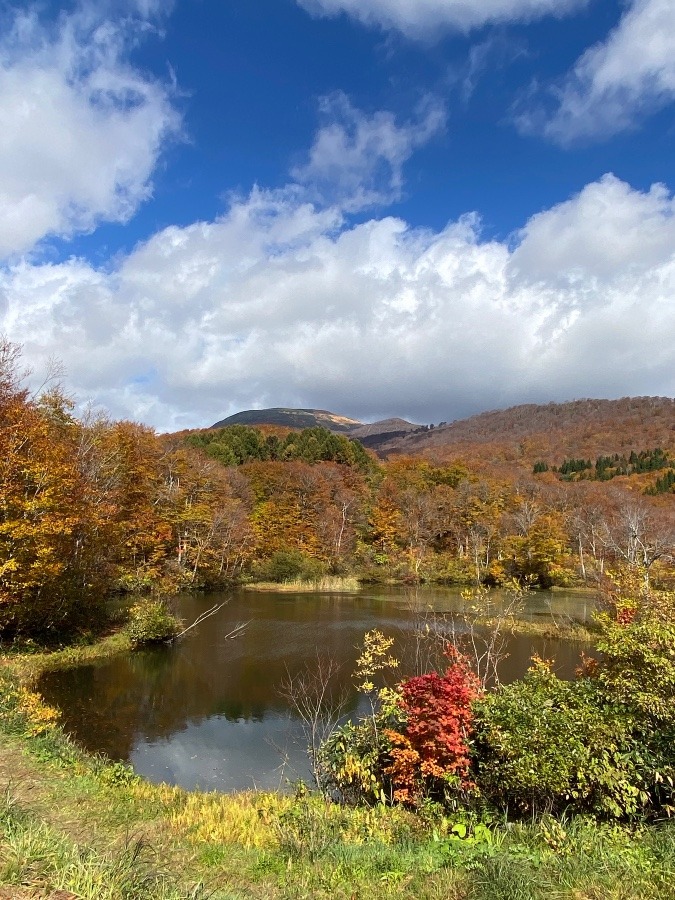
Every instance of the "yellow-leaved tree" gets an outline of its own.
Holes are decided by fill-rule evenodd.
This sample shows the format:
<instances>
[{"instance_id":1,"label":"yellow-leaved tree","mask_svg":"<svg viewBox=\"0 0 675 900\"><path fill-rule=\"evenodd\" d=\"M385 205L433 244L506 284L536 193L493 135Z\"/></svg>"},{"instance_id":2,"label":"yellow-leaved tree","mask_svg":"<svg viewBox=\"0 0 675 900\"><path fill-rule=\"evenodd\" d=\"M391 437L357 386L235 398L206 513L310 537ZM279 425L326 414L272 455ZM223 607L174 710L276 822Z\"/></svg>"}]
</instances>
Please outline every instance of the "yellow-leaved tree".
<instances>
[{"instance_id":1,"label":"yellow-leaved tree","mask_svg":"<svg viewBox=\"0 0 675 900\"><path fill-rule=\"evenodd\" d=\"M106 575L105 559L109 544L105 517L90 490L81 465L82 427L71 415L71 404L57 388L39 398L33 398L23 386L18 367L20 356L18 348L3 339L0 343L0 633L12 635L19 633L56 633L72 628L75 622L87 622L96 616L100 586Z\"/></svg>"}]
</instances>

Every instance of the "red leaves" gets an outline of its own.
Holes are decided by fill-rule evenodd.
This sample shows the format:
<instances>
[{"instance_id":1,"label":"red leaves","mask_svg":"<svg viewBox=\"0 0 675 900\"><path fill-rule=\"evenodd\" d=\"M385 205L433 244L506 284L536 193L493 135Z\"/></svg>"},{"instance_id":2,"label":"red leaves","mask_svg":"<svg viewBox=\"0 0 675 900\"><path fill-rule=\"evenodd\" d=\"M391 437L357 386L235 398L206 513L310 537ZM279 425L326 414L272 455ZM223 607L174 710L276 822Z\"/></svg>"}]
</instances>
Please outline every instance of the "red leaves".
<instances>
[{"instance_id":1,"label":"red leaves","mask_svg":"<svg viewBox=\"0 0 675 900\"><path fill-rule=\"evenodd\" d=\"M385 772L393 778L394 799L404 802L412 802L422 794L432 792L443 783L466 789L471 786L469 778L469 741L472 724L471 704L478 694L479 689L477 680L460 654L451 647L447 654L451 663L443 676L435 672L412 678L400 685L402 707L406 722L403 734L393 731L386 732L393 747L390 754L392 762Z\"/></svg>"}]
</instances>

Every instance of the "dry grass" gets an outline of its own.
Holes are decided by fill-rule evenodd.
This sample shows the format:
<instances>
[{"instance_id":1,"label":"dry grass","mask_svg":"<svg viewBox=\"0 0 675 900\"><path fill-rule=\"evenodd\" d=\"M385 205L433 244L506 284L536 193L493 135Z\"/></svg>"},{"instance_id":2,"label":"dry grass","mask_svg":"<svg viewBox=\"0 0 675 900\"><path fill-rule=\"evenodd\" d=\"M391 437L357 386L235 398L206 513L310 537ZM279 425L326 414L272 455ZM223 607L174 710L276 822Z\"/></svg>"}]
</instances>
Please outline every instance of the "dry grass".
<instances>
[{"instance_id":1,"label":"dry grass","mask_svg":"<svg viewBox=\"0 0 675 900\"><path fill-rule=\"evenodd\" d=\"M246 585L246 590L277 592L310 593L318 592L325 593L348 593L358 591L361 586L359 580L354 577L332 576L324 576L309 581L299 579L295 579L282 582L258 582Z\"/></svg>"}]
</instances>

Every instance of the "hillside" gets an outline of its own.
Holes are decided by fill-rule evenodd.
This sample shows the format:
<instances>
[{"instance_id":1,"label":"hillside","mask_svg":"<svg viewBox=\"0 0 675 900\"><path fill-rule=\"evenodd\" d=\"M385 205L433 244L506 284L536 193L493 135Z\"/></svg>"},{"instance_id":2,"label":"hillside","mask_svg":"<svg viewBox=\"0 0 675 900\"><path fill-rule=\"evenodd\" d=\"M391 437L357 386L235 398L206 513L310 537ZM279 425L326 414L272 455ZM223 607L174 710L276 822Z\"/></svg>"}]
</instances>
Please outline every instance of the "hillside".
<instances>
[{"instance_id":1,"label":"hillside","mask_svg":"<svg viewBox=\"0 0 675 900\"><path fill-rule=\"evenodd\" d=\"M350 430L349 437L360 441L364 446L376 450L385 443L405 436L419 430L420 426L399 418L392 418L360 426Z\"/></svg>"},{"instance_id":2,"label":"hillside","mask_svg":"<svg viewBox=\"0 0 675 900\"><path fill-rule=\"evenodd\" d=\"M278 408L244 411L217 422L213 429L239 424L255 427L272 426L294 429L322 427L357 440L383 457L398 455L424 456L441 462L460 458L490 467L507 468L514 466L531 471L535 463L542 462L551 467L560 465L567 459L580 457L594 459L601 456L643 451L658 448L675 453L675 399L661 397L633 397L616 400L584 399L564 403L528 404L483 413L447 424L419 426L398 417L368 424L325 410Z\"/></svg>"},{"instance_id":3,"label":"hillside","mask_svg":"<svg viewBox=\"0 0 675 900\"><path fill-rule=\"evenodd\" d=\"M362 426L361 422L323 410L309 409L277 408L270 408L261 410L248 410L237 413L215 423L211 428L220 428L235 425L246 425L250 426L267 425L274 425L297 429L323 427L332 431L346 433L357 427Z\"/></svg>"},{"instance_id":4,"label":"hillside","mask_svg":"<svg viewBox=\"0 0 675 900\"><path fill-rule=\"evenodd\" d=\"M616 400L584 399L565 403L529 404L484 413L448 424L427 428L382 442L378 448L380 455L402 454L427 456L445 460L462 457L490 464L520 464L529 469L538 461L557 466L570 457L595 457L659 447L665 450L675 451L675 400L668 398L639 397Z\"/></svg>"}]
</instances>

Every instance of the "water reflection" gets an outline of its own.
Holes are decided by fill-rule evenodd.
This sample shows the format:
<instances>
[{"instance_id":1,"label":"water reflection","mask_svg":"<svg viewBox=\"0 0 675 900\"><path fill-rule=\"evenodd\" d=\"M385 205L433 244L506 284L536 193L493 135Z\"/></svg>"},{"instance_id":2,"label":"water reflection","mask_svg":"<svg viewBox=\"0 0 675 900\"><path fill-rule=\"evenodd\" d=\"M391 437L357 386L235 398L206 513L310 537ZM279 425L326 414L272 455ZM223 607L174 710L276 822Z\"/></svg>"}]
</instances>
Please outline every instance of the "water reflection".
<instances>
[{"instance_id":1,"label":"water reflection","mask_svg":"<svg viewBox=\"0 0 675 900\"><path fill-rule=\"evenodd\" d=\"M39 686L47 701L61 707L65 727L87 748L133 764L138 772L154 781L165 781L191 788L234 790L254 787L276 789L287 779L308 778L303 732L278 690L286 675L297 673L320 653L332 656L340 666L340 680L350 691L351 710L356 710L357 698L349 680L364 632L375 627L397 638L398 652L403 656L413 617L412 607L449 615L458 608L458 592L426 588L415 593L383 588L344 596L236 591L222 610L186 635L175 647L162 647L71 670L47 674ZM516 635L509 640L509 654L500 671L504 681L522 676L533 652L554 659L560 675L571 675L578 662L580 645ZM550 596L532 595L523 616L534 619L555 616L585 618L590 612L590 601L582 595L561 593ZM224 596L181 597L180 615L190 622ZM251 621L244 633L233 642L226 636L241 620Z\"/></svg>"}]
</instances>

